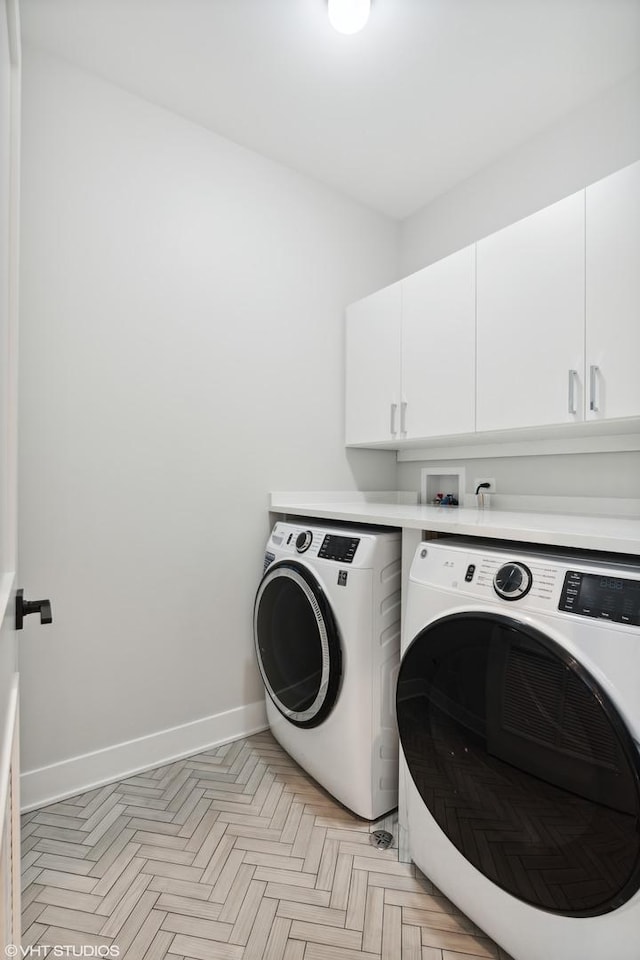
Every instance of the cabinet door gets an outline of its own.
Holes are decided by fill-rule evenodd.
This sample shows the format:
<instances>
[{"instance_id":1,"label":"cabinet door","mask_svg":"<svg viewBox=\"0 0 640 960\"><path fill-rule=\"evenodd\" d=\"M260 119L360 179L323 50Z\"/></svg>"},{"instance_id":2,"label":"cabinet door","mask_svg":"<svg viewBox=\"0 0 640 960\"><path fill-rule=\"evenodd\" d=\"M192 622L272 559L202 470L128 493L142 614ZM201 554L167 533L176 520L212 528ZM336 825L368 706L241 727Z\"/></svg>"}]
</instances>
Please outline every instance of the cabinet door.
<instances>
[{"instance_id":1,"label":"cabinet door","mask_svg":"<svg viewBox=\"0 0 640 960\"><path fill-rule=\"evenodd\" d=\"M586 195L586 331L587 419L617 418L640 415L640 375L638 371L638 359L640 355L640 161L587 188Z\"/></svg>"},{"instance_id":2,"label":"cabinet door","mask_svg":"<svg viewBox=\"0 0 640 960\"><path fill-rule=\"evenodd\" d=\"M583 419L584 309L584 190L478 242L477 250L477 430L483 431L572 422Z\"/></svg>"},{"instance_id":3,"label":"cabinet door","mask_svg":"<svg viewBox=\"0 0 640 960\"><path fill-rule=\"evenodd\" d=\"M406 404L400 424L407 431L401 435L410 438L469 433L475 430L475 244L437 262L402 281L402 402Z\"/></svg>"},{"instance_id":4,"label":"cabinet door","mask_svg":"<svg viewBox=\"0 0 640 960\"><path fill-rule=\"evenodd\" d=\"M396 283L348 307L346 322L346 444L360 444L394 440L399 436L401 286Z\"/></svg>"}]
</instances>

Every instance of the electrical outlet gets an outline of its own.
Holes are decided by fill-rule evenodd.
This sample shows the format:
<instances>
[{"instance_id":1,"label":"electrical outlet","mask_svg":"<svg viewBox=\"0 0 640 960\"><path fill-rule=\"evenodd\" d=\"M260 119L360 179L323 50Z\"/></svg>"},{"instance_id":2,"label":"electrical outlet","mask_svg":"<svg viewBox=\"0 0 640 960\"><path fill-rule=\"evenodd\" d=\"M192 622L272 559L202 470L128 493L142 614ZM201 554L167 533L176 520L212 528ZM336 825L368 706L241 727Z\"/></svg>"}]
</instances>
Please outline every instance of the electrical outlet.
<instances>
[{"instance_id":1,"label":"electrical outlet","mask_svg":"<svg viewBox=\"0 0 640 960\"><path fill-rule=\"evenodd\" d=\"M475 478L473 482L473 492L475 493L480 483L487 483L490 485L489 488L484 488L482 492L486 494L496 494L496 482L495 478L488 478Z\"/></svg>"}]
</instances>

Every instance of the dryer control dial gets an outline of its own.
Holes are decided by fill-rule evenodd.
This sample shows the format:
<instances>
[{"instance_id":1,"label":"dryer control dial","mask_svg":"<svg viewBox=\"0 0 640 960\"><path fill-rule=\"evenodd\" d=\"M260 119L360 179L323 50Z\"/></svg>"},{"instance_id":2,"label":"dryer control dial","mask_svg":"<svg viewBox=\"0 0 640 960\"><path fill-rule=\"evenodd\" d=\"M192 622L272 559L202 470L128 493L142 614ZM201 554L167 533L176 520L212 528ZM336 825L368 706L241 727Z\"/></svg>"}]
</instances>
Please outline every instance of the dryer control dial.
<instances>
[{"instance_id":1,"label":"dryer control dial","mask_svg":"<svg viewBox=\"0 0 640 960\"><path fill-rule=\"evenodd\" d=\"M304 553L311 545L313 538L312 531L308 530L298 533L295 543L296 549L298 553Z\"/></svg>"},{"instance_id":2,"label":"dryer control dial","mask_svg":"<svg viewBox=\"0 0 640 960\"><path fill-rule=\"evenodd\" d=\"M532 574L528 567L522 563L512 562L500 567L494 577L493 586L498 596L505 600L512 601L520 599L526 595L531 588L533 580Z\"/></svg>"}]
</instances>

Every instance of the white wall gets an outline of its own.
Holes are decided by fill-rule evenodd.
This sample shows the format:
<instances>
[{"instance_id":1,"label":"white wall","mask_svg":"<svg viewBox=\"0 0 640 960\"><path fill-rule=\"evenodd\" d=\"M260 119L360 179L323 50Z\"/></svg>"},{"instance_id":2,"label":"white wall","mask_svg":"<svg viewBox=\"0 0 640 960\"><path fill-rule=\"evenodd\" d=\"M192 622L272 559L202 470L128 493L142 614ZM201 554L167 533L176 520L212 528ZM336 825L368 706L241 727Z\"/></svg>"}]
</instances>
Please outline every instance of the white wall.
<instances>
[{"instance_id":1,"label":"white wall","mask_svg":"<svg viewBox=\"0 0 640 960\"><path fill-rule=\"evenodd\" d=\"M405 276L445 256L578 190L640 157L640 74L639 72L503 157L417 212L402 223L400 234L400 276Z\"/></svg>"},{"instance_id":2,"label":"white wall","mask_svg":"<svg viewBox=\"0 0 640 960\"><path fill-rule=\"evenodd\" d=\"M494 459L484 458L405 463L399 465L401 489L416 491L421 490L421 469L426 466L435 472L453 462L465 467L466 493L471 495L475 490L475 479L494 477L498 496L557 497L581 497L628 500L640 500L640 456L639 452L623 452L541 455L509 457Z\"/></svg>"},{"instance_id":3,"label":"white wall","mask_svg":"<svg viewBox=\"0 0 640 960\"><path fill-rule=\"evenodd\" d=\"M533 212L640 158L640 74L635 75L483 170L402 222L400 233L400 276L406 275ZM457 460L467 471L469 493L471 479L482 474L497 478L500 493L518 494L640 497L640 453L597 454L485 461ZM419 490L420 464L399 464L398 489Z\"/></svg>"},{"instance_id":4,"label":"white wall","mask_svg":"<svg viewBox=\"0 0 640 960\"><path fill-rule=\"evenodd\" d=\"M269 489L387 489L395 487L394 453L343 450L343 311L345 304L393 280L396 272L397 225L297 174L102 81L27 47L24 71L21 378L21 579L31 597L51 596L55 623L44 629L30 624L21 640L23 769L28 770L257 701L261 695L252 649L250 613L268 529L267 496Z\"/></svg>"}]
</instances>

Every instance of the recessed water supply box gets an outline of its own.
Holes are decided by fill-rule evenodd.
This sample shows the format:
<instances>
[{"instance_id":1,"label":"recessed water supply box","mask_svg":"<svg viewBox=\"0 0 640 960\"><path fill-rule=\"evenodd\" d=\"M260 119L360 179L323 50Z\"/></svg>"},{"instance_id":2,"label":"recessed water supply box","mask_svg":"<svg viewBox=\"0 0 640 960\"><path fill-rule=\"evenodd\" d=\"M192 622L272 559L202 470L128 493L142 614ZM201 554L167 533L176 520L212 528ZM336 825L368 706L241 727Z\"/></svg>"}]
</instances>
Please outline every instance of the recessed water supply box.
<instances>
[{"instance_id":1,"label":"recessed water supply box","mask_svg":"<svg viewBox=\"0 0 640 960\"><path fill-rule=\"evenodd\" d=\"M438 505L450 507L454 507L464 502L466 473L465 468L454 465L441 465L437 467L421 469L421 503L428 505Z\"/></svg>"}]
</instances>

